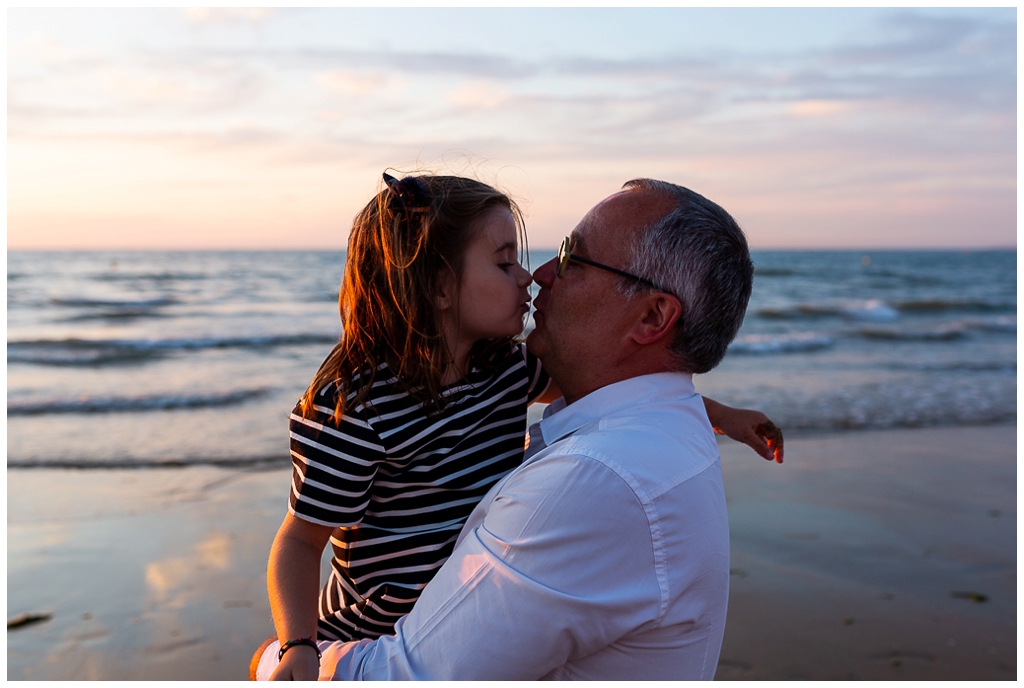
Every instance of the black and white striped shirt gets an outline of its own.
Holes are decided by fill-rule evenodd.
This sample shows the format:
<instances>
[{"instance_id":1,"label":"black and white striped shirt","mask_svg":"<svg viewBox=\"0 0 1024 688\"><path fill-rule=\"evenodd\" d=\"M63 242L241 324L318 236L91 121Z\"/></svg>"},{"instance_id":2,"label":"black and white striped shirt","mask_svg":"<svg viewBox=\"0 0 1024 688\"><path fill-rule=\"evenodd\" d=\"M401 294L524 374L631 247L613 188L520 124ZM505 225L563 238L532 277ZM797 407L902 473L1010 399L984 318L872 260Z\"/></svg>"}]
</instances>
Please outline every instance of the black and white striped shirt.
<instances>
[{"instance_id":1,"label":"black and white striped shirt","mask_svg":"<svg viewBox=\"0 0 1024 688\"><path fill-rule=\"evenodd\" d=\"M289 419L293 470L290 510L294 516L319 524L336 527L331 539L334 552L333 571L320 596L319 636L338 641L391 634L397 620L411 610L422 589L450 555L463 524L488 489L522 462L528 402L540 396L549 381L538 360L518 344L506 362L496 371L485 372L475 367L466 378L443 391L447 403L440 412L430 412L401 389L386 363L380 366L368 402L349 410L337 424L332 419L338 388L330 383L316 395L313 418L304 418L297 407Z\"/></svg>"}]
</instances>

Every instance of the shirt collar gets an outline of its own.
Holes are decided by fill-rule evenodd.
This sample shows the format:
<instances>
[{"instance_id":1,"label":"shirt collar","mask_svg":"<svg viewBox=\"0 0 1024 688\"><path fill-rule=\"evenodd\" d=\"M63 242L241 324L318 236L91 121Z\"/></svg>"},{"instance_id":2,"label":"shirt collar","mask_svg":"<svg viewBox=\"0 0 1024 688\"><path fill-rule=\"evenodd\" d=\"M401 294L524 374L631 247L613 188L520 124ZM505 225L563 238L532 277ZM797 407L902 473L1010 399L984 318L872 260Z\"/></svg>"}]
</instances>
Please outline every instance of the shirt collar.
<instances>
[{"instance_id":1,"label":"shirt collar","mask_svg":"<svg viewBox=\"0 0 1024 688\"><path fill-rule=\"evenodd\" d=\"M602 387L567 406L563 396L548 406L539 425L546 447L575 432L584 426L619 411L658 401L687 398L696 394L691 374L675 372L660 372L631 378Z\"/></svg>"}]
</instances>

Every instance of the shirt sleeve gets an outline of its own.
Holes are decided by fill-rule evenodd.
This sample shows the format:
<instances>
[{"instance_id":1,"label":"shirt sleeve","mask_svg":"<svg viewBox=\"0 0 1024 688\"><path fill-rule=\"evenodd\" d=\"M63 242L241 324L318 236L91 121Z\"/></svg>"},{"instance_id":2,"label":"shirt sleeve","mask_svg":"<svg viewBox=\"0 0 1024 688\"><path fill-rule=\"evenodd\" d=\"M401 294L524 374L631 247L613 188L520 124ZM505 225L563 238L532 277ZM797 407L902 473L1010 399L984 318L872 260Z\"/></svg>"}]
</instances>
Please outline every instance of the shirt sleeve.
<instances>
[{"instance_id":1,"label":"shirt sleeve","mask_svg":"<svg viewBox=\"0 0 1024 688\"><path fill-rule=\"evenodd\" d=\"M467 534L435 578L428 584L412 612L397 623L394 636L330 645L321 662L321 676L350 680L530 680L543 677L569 661L590 655L659 617L662 599L653 561L652 538L644 508L627 484L606 466L584 457L561 456L530 464L512 474L500 488L481 523Z\"/></svg>"},{"instance_id":2,"label":"shirt sleeve","mask_svg":"<svg viewBox=\"0 0 1024 688\"><path fill-rule=\"evenodd\" d=\"M316 409L311 418L304 417L298 407L291 413L289 426L290 444L293 470L289 510L295 516L314 523L335 527L354 526L360 522L370 500L371 487L379 465L385 460L386 453L377 433L367 420L345 414L337 424L331 418L331 410L325 405Z\"/></svg>"},{"instance_id":3,"label":"shirt sleeve","mask_svg":"<svg viewBox=\"0 0 1024 688\"><path fill-rule=\"evenodd\" d=\"M549 385L550 377L544 369L541 360L528 351L525 342L519 345L526 362L527 374L530 382L527 394L527 400L530 404L543 395Z\"/></svg>"}]
</instances>

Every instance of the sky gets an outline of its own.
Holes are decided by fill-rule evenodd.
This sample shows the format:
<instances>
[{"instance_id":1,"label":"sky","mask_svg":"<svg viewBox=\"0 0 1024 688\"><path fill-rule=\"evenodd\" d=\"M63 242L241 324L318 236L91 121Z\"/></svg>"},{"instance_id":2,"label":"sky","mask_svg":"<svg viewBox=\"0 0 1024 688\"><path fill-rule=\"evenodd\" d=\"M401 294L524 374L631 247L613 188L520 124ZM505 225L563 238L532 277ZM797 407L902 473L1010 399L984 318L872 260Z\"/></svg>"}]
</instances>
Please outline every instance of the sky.
<instances>
[{"instance_id":1,"label":"sky","mask_svg":"<svg viewBox=\"0 0 1024 688\"><path fill-rule=\"evenodd\" d=\"M268 9L9 9L7 15L8 249L344 249L353 216L379 189L383 170L473 175L511 194L525 211L531 247L554 248L590 207L635 177L654 177L689 187L724 206L745 229L752 249L1016 247L1016 9L716 9L356 8Z\"/></svg>"}]
</instances>

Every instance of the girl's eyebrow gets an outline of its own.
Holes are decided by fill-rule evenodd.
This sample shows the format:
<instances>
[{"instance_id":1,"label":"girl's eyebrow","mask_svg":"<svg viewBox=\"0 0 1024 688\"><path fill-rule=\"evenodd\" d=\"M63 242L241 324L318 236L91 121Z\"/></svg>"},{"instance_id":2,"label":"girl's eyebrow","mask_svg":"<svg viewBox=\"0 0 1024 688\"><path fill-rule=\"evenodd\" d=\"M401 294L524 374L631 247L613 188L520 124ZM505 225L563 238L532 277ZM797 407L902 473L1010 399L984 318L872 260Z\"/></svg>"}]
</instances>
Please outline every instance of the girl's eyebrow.
<instances>
[{"instance_id":1,"label":"girl's eyebrow","mask_svg":"<svg viewBox=\"0 0 1024 688\"><path fill-rule=\"evenodd\" d=\"M506 243L495 249L494 253L502 253L508 250L516 250L516 242L511 241Z\"/></svg>"}]
</instances>

